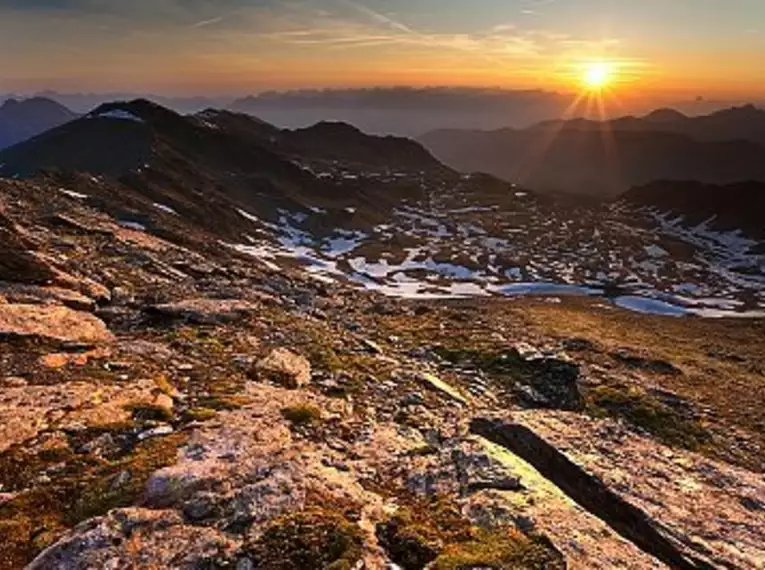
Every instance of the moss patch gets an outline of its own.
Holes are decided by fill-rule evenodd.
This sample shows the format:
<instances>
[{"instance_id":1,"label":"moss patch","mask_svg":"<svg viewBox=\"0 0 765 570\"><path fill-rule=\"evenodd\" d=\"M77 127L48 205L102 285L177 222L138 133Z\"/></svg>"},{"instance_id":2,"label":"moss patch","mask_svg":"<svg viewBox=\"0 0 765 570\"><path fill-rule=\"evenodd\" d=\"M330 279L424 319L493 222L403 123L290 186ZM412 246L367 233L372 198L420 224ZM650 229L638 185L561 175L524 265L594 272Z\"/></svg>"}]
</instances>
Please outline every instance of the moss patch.
<instances>
[{"instance_id":1,"label":"moss patch","mask_svg":"<svg viewBox=\"0 0 765 570\"><path fill-rule=\"evenodd\" d=\"M141 421L150 421L171 422L175 418L172 410L161 406L150 404L140 403L142 404L129 404L125 409L130 412L134 420Z\"/></svg>"},{"instance_id":2,"label":"moss patch","mask_svg":"<svg viewBox=\"0 0 765 570\"><path fill-rule=\"evenodd\" d=\"M249 397L242 395L218 394L208 398L200 400L199 403L201 408L206 408L215 411L230 411L240 409L251 403L251 399Z\"/></svg>"},{"instance_id":3,"label":"moss patch","mask_svg":"<svg viewBox=\"0 0 765 570\"><path fill-rule=\"evenodd\" d=\"M429 567L433 570L465 570L475 568L489 568L493 570L564 570L566 566L563 556L554 550L547 541L539 537L529 536L515 530L504 529L480 533L471 541L447 546Z\"/></svg>"},{"instance_id":4,"label":"moss patch","mask_svg":"<svg viewBox=\"0 0 765 570\"><path fill-rule=\"evenodd\" d=\"M146 481L153 472L176 461L178 447L184 443L185 435L177 434L163 439L152 439L138 445L128 454L114 461L109 461L89 455L70 454L66 457L58 457L64 467L50 483L30 482L29 490L21 493L12 501L0 507L0 542L4 546L0 551L0 570L15 570L24 566L71 527L86 519L104 514L111 509L133 505L141 498ZM25 466L44 468L50 464L39 457L25 457ZM0 460L3 465L14 465L7 451ZM32 471L26 471L17 475L31 476Z\"/></svg>"},{"instance_id":5,"label":"moss patch","mask_svg":"<svg viewBox=\"0 0 765 570\"><path fill-rule=\"evenodd\" d=\"M321 412L316 406L304 404L284 408L281 411L282 416L293 425L298 426L304 426L311 425L317 422L321 419Z\"/></svg>"},{"instance_id":6,"label":"moss patch","mask_svg":"<svg viewBox=\"0 0 765 570\"><path fill-rule=\"evenodd\" d=\"M184 421L191 422L193 421L202 422L208 421L216 417L217 413L215 409L199 407L190 409L183 413L183 417Z\"/></svg>"},{"instance_id":7,"label":"moss patch","mask_svg":"<svg viewBox=\"0 0 765 570\"><path fill-rule=\"evenodd\" d=\"M499 352L469 348L449 348L441 346L434 349L435 353L444 360L453 364L470 364L483 371L490 374L511 376L521 378L524 372L524 362L516 352Z\"/></svg>"},{"instance_id":8,"label":"moss patch","mask_svg":"<svg viewBox=\"0 0 765 570\"><path fill-rule=\"evenodd\" d=\"M333 372L343 369L343 363L335 351L330 346L318 345L313 347L310 351L309 359L313 368L321 370L325 370Z\"/></svg>"},{"instance_id":9,"label":"moss patch","mask_svg":"<svg viewBox=\"0 0 765 570\"><path fill-rule=\"evenodd\" d=\"M406 570L422 570L427 567L436 570L465 570L475 568L489 568L493 570L556 570L565 568L564 558L542 537L527 535L511 528L502 528L489 531L477 528L467 520L455 504L445 500L441 500L428 504L415 504L398 512L385 523L378 525L377 534L379 539L392 561Z\"/></svg>"},{"instance_id":10,"label":"moss patch","mask_svg":"<svg viewBox=\"0 0 765 570\"><path fill-rule=\"evenodd\" d=\"M601 416L605 415L622 419L632 425L649 433L665 443L691 450L697 450L710 440L710 434L697 420L664 403L638 386L627 386L614 384L598 386L587 394L590 413Z\"/></svg>"},{"instance_id":11,"label":"moss patch","mask_svg":"<svg viewBox=\"0 0 765 570\"><path fill-rule=\"evenodd\" d=\"M286 516L272 521L259 537L246 546L247 554L253 558L256 566L273 570L351 570L362 557L363 538L359 526L348 520L343 514L318 508L312 508L297 514Z\"/></svg>"},{"instance_id":12,"label":"moss patch","mask_svg":"<svg viewBox=\"0 0 765 570\"><path fill-rule=\"evenodd\" d=\"M405 570L420 570L437 558L440 552L450 543L459 543L472 539L473 530L470 524L455 505L444 501L437 501L429 504L420 504L399 510L390 520L378 526L377 531L378 538L392 560Z\"/></svg>"}]
</instances>

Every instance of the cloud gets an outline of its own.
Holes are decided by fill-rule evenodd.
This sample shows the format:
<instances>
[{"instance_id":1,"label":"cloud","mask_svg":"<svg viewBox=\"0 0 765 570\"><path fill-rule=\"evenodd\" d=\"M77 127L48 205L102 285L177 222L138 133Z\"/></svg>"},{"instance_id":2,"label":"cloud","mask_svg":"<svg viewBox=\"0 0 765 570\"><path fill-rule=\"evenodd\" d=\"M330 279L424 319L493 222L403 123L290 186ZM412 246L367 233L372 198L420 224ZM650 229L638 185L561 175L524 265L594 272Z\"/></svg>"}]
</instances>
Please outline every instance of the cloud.
<instances>
[{"instance_id":1,"label":"cloud","mask_svg":"<svg viewBox=\"0 0 765 570\"><path fill-rule=\"evenodd\" d=\"M192 28L201 28L213 25L219 23L224 20L224 16L219 16L213 18L202 20L191 25Z\"/></svg>"}]
</instances>

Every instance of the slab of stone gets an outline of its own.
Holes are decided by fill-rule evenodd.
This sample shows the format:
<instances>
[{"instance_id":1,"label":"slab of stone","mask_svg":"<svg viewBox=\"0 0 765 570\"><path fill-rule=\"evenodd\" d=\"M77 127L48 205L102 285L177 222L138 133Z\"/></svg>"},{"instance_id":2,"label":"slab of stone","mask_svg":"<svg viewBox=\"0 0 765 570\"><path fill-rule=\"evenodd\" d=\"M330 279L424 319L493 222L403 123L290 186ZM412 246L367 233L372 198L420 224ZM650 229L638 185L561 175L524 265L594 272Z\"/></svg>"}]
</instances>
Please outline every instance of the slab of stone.
<instances>
[{"instance_id":1,"label":"slab of stone","mask_svg":"<svg viewBox=\"0 0 765 570\"><path fill-rule=\"evenodd\" d=\"M221 300L199 298L201 299L189 299L177 302L150 306L145 310L148 314L173 320L184 321L201 325L215 325L231 323L247 317L256 312L256 307L247 301L236 299Z\"/></svg>"},{"instance_id":2,"label":"slab of stone","mask_svg":"<svg viewBox=\"0 0 765 570\"><path fill-rule=\"evenodd\" d=\"M73 310L62 306L18 304L7 303L0 305L0 338L6 337L39 338L65 342L94 344L109 343L115 341L114 337L103 322L92 314Z\"/></svg>"}]
</instances>

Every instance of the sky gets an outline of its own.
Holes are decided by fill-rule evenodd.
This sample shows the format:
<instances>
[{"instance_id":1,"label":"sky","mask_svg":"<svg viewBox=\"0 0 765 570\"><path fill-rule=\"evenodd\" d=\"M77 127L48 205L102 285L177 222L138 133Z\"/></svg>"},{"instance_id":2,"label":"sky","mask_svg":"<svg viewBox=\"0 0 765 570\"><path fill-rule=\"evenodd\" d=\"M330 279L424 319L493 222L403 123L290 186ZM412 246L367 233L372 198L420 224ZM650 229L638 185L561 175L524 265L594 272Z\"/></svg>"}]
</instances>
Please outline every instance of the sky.
<instances>
[{"instance_id":1,"label":"sky","mask_svg":"<svg viewBox=\"0 0 765 570\"><path fill-rule=\"evenodd\" d=\"M407 85L418 86L474 86L575 91L587 66L594 61L608 61L614 68L612 89L625 95L660 93L684 96L765 98L765 0L439 0L0 0L0 92L32 92L46 89L95 92L126 91L164 94L241 95L274 89Z\"/></svg>"}]
</instances>

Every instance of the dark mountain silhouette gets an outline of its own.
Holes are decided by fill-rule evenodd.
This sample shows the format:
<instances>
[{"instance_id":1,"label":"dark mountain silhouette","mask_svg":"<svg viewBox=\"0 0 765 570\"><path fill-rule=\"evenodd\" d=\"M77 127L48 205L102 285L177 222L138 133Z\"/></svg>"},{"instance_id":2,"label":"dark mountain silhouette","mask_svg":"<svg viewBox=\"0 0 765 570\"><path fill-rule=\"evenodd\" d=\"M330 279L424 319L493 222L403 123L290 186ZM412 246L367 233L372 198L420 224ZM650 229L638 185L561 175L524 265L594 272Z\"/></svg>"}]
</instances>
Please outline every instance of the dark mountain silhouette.
<instances>
[{"instance_id":1,"label":"dark mountain silhouette","mask_svg":"<svg viewBox=\"0 0 765 570\"><path fill-rule=\"evenodd\" d=\"M740 230L757 239L765 239L765 183L749 181L722 186L690 181L657 181L650 184L630 189L624 196L624 200L637 205L655 208L659 211L677 216L682 216L688 225L697 225L709 220L709 227L718 230Z\"/></svg>"},{"instance_id":2,"label":"dark mountain silhouette","mask_svg":"<svg viewBox=\"0 0 765 570\"><path fill-rule=\"evenodd\" d=\"M420 144L408 138L389 136L370 136L348 123L323 121L310 127L294 130L277 128L270 124L249 115L224 111L209 110L196 116L202 120L227 130L235 132L257 144L265 146L278 153L300 161L324 162L331 163L341 162L362 169L366 168L413 172L423 171L432 172L443 172L446 168Z\"/></svg>"},{"instance_id":3,"label":"dark mountain silhouette","mask_svg":"<svg viewBox=\"0 0 765 570\"><path fill-rule=\"evenodd\" d=\"M23 100L9 99L0 106L0 149L13 145L74 119L78 116L65 107L49 99L37 97Z\"/></svg>"},{"instance_id":4,"label":"dark mountain silhouette","mask_svg":"<svg viewBox=\"0 0 765 570\"><path fill-rule=\"evenodd\" d=\"M669 108L661 108L653 111L644 117L643 120L648 123L662 125L685 121L686 121L690 118L677 110Z\"/></svg>"},{"instance_id":5,"label":"dark mountain silhouette","mask_svg":"<svg viewBox=\"0 0 765 570\"><path fill-rule=\"evenodd\" d=\"M544 191L564 192L611 196L625 191L633 186L646 184L655 180L696 180L717 185L749 180L765 180L765 112L750 105L718 112L708 116L689 118L676 111L665 109L656 111L643 118L625 117L606 122L581 119L545 122L523 130L469 131L449 130L433 131L420 138L421 142L448 165L465 172L482 171Z\"/></svg>"},{"instance_id":6,"label":"dark mountain silhouette","mask_svg":"<svg viewBox=\"0 0 765 570\"><path fill-rule=\"evenodd\" d=\"M437 170L448 175L454 175L418 144L406 139L379 138L366 135L350 126L322 125L300 132L283 131L251 117L225 112L207 111L195 116L184 116L145 100L104 104L81 118L46 132L30 140L0 152L0 175L28 177L41 173L85 173L110 177L159 203L167 205L204 226L231 226L232 232L243 219L231 202L268 217L281 208L297 209L318 200L347 207L383 200L382 193L419 192L419 187L402 185L397 190L350 178L344 183L343 168L358 172L374 166L363 162L369 160L414 172ZM365 196L376 193L376 200L370 200Z\"/></svg>"},{"instance_id":7,"label":"dark mountain silhouette","mask_svg":"<svg viewBox=\"0 0 765 570\"><path fill-rule=\"evenodd\" d=\"M722 110L708 115L689 117L674 109L658 109L643 117L626 116L608 121L604 125L615 131L631 131L646 132L659 131L685 135L699 141L748 140L765 146L765 111L752 105L746 105ZM604 124L600 121L583 119L575 119L568 121L550 121L541 123L532 127L537 130L551 129L602 130Z\"/></svg>"}]
</instances>

